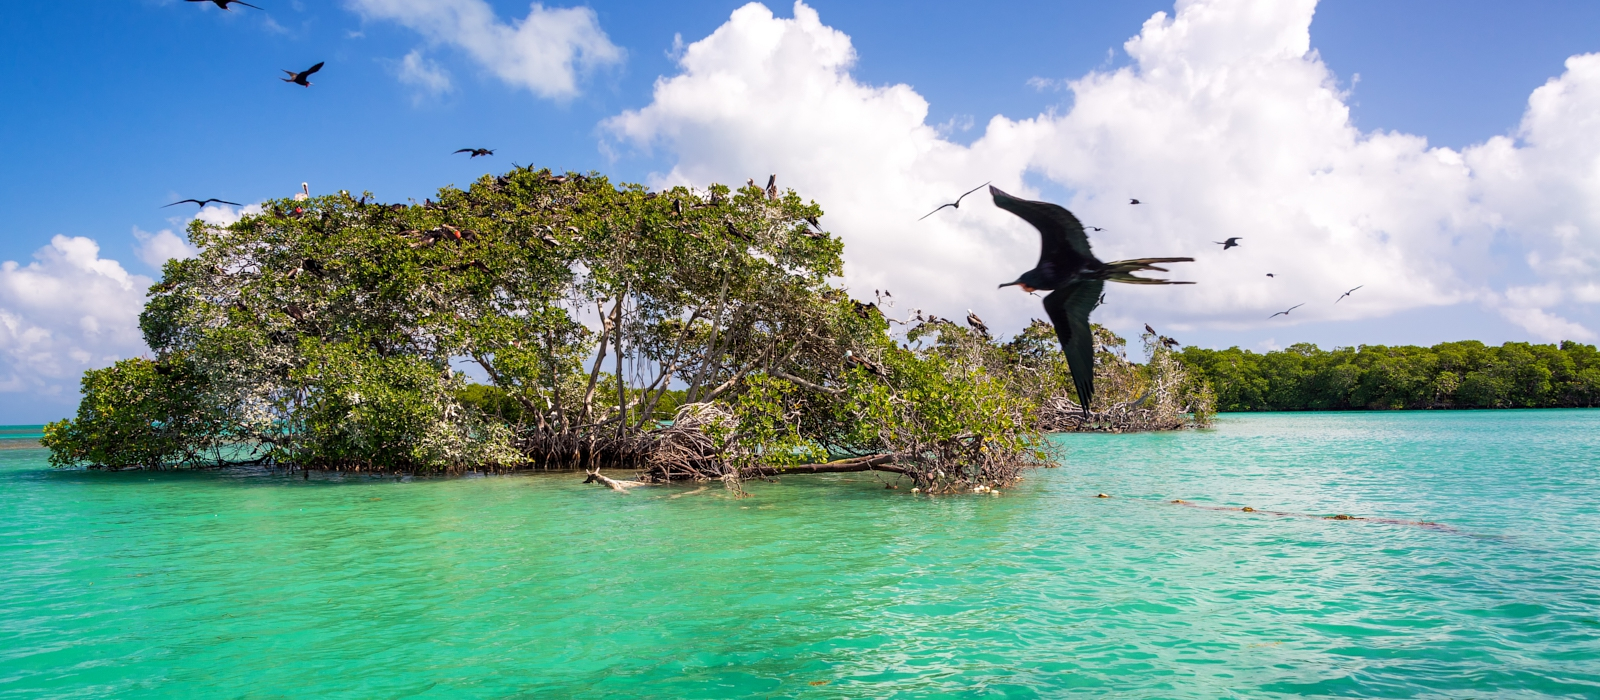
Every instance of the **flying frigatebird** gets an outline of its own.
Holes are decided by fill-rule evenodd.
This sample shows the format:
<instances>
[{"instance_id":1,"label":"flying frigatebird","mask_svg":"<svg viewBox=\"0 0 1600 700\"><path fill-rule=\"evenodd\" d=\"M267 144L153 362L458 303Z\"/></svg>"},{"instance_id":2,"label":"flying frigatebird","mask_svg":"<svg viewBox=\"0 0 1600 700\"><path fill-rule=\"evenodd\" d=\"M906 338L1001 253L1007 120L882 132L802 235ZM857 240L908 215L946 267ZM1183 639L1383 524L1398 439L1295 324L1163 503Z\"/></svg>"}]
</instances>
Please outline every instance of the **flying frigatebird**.
<instances>
[{"instance_id":1,"label":"flying frigatebird","mask_svg":"<svg viewBox=\"0 0 1600 700\"><path fill-rule=\"evenodd\" d=\"M1347 291L1337 299L1335 303L1342 301L1342 299L1351 295L1354 291L1358 290L1365 285L1361 285Z\"/></svg>"},{"instance_id":2,"label":"flying frigatebird","mask_svg":"<svg viewBox=\"0 0 1600 700\"><path fill-rule=\"evenodd\" d=\"M954 208L959 209L959 204L964 197L973 193L989 184L987 182L964 193L953 202L943 204L934 210L919 218L918 222L945 208Z\"/></svg>"},{"instance_id":3,"label":"flying frigatebird","mask_svg":"<svg viewBox=\"0 0 1600 700\"><path fill-rule=\"evenodd\" d=\"M173 206L186 203L194 203L203 209L207 204L215 202L216 203L237 206L243 206L238 203L212 198L208 198L203 200L189 199L180 200L176 202L163 206L162 208Z\"/></svg>"},{"instance_id":4,"label":"flying frigatebird","mask_svg":"<svg viewBox=\"0 0 1600 700\"><path fill-rule=\"evenodd\" d=\"M1212 243L1222 245L1224 251L1232 247L1238 247L1239 245L1238 241L1243 239L1240 237L1230 237L1222 241L1216 241Z\"/></svg>"},{"instance_id":5,"label":"flying frigatebird","mask_svg":"<svg viewBox=\"0 0 1600 700\"><path fill-rule=\"evenodd\" d=\"M297 72L285 69L282 71L292 77L280 79L286 82L290 82L302 86L308 87L312 84L308 81L309 76L317 72L324 66L324 62L319 62L305 71Z\"/></svg>"},{"instance_id":6,"label":"flying frigatebird","mask_svg":"<svg viewBox=\"0 0 1600 700\"><path fill-rule=\"evenodd\" d=\"M229 5L236 4L260 10L262 8L237 0L186 0L189 2L210 2L217 6L223 10L230 10Z\"/></svg>"},{"instance_id":7,"label":"flying frigatebird","mask_svg":"<svg viewBox=\"0 0 1600 700\"><path fill-rule=\"evenodd\" d=\"M491 156L494 154L494 150L482 148L464 148L451 153L454 154L466 153L470 154L469 159L484 156Z\"/></svg>"},{"instance_id":8,"label":"flying frigatebird","mask_svg":"<svg viewBox=\"0 0 1600 700\"><path fill-rule=\"evenodd\" d=\"M991 186L990 191L997 206L1019 216L1037 229L1041 237L1041 255L1035 268L1023 273L1018 279L1000 286L1020 286L1024 291L1051 290L1042 302L1055 329L1068 363L1083 412L1087 417L1093 394L1094 365L1093 346L1089 317L1100 297L1106 281L1134 284L1189 284L1193 283L1134 276L1134 272L1149 271L1166 272L1158 264L1194 261L1186 257L1136 259L1110 262L1101 262L1093 254L1083 226L1071 212L1055 204L1019 199Z\"/></svg>"},{"instance_id":9,"label":"flying frigatebird","mask_svg":"<svg viewBox=\"0 0 1600 700\"><path fill-rule=\"evenodd\" d=\"M1296 309L1304 305L1304 303L1301 303L1289 308L1287 310L1275 313L1269 317L1269 319L1273 318L1277 316L1282 315L1286 316L1295 309Z\"/></svg>"}]
</instances>

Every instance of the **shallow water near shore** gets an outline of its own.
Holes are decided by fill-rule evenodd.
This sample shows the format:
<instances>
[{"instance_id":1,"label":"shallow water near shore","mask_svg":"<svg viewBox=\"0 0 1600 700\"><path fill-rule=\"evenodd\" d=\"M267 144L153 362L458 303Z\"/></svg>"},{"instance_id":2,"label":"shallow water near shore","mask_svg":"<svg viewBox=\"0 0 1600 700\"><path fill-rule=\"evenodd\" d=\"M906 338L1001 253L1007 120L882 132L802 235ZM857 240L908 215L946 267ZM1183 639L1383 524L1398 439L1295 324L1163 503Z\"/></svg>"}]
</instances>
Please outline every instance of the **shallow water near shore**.
<instances>
[{"instance_id":1,"label":"shallow water near shore","mask_svg":"<svg viewBox=\"0 0 1600 700\"><path fill-rule=\"evenodd\" d=\"M1036 471L1001 496L920 497L889 490L870 474L810 476L747 485L754 497L736 500L720 489L644 488L622 496L567 474L451 479L292 478L272 473L108 473L50 470L27 432L0 432L0 604L0 697L1052 697L1076 692L1134 697L1600 697L1600 410L1223 415L1212 430L1170 434L1061 436L1062 467ZM1303 516L1186 507L1171 500ZM1324 520L1339 513L1375 520Z\"/></svg>"}]
</instances>

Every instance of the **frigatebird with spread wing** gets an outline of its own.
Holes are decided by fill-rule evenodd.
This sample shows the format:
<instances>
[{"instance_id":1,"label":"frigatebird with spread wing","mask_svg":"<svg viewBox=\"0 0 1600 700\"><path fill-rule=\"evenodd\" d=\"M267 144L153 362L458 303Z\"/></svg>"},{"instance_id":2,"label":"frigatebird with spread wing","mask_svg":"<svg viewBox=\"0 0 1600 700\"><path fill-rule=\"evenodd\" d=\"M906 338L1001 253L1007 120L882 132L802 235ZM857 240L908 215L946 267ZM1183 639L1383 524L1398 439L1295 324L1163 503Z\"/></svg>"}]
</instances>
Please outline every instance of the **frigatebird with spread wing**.
<instances>
[{"instance_id":1,"label":"frigatebird with spread wing","mask_svg":"<svg viewBox=\"0 0 1600 700\"><path fill-rule=\"evenodd\" d=\"M1097 305L1105 282L1158 285L1194 283L1141 277L1132 274L1144 271L1166 272L1159 264L1194 261L1187 257L1149 258L1103 262L1094 256L1082 224L1070 211L1055 204L1019 199L991 186L990 191L996 205L1022 218L1038 230L1041 238L1041 255L1035 268L1024 273L1016 280L999 286L1020 286L1024 291L1051 290L1042 302L1057 334L1068 363L1083 412L1087 417L1094 390L1094 351L1089 316Z\"/></svg>"}]
</instances>

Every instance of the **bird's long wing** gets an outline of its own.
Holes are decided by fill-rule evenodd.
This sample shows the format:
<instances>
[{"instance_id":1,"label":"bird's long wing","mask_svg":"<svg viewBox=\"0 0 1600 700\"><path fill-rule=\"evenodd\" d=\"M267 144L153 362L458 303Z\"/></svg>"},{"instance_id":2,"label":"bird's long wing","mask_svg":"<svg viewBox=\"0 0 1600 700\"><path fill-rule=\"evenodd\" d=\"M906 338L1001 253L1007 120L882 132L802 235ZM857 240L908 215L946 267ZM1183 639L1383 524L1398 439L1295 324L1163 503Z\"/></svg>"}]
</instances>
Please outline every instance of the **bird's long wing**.
<instances>
[{"instance_id":1,"label":"bird's long wing","mask_svg":"<svg viewBox=\"0 0 1600 700\"><path fill-rule=\"evenodd\" d=\"M1055 204L1019 199L990 185L990 191L997 206L1018 216L1034 226L1041 234L1041 253L1039 268L1049 264L1060 270L1071 272L1079 270L1095 260L1082 224L1071 212Z\"/></svg>"},{"instance_id":2,"label":"bird's long wing","mask_svg":"<svg viewBox=\"0 0 1600 700\"><path fill-rule=\"evenodd\" d=\"M1087 413L1093 394L1094 366L1093 343L1089 317L1096 305L1104 284L1101 280L1082 280L1068 284L1044 297L1043 305L1054 327L1071 371L1081 405Z\"/></svg>"},{"instance_id":3,"label":"bird's long wing","mask_svg":"<svg viewBox=\"0 0 1600 700\"><path fill-rule=\"evenodd\" d=\"M475 149L467 148L462 148L464 149L459 149L452 154L467 153L472 153Z\"/></svg>"},{"instance_id":4,"label":"bird's long wing","mask_svg":"<svg viewBox=\"0 0 1600 700\"><path fill-rule=\"evenodd\" d=\"M302 75L307 76L316 73L321 70L326 62L320 62L305 71Z\"/></svg>"},{"instance_id":5,"label":"bird's long wing","mask_svg":"<svg viewBox=\"0 0 1600 700\"><path fill-rule=\"evenodd\" d=\"M240 0L232 0L231 4L236 4L243 5L255 9L261 10L263 8L243 2Z\"/></svg>"},{"instance_id":6,"label":"bird's long wing","mask_svg":"<svg viewBox=\"0 0 1600 700\"><path fill-rule=\"evenodd\" d=\"M967 196L990 184L991 183L986 182L960 195L955 201L955 205L958 207L960 202Z\"/></svg>"},{"instance_id":7,"label":"bird's long wing","mask_svg":"<svg viewBox=\"0 0 1600 700\"><path fill-rule=\"evenodd\" d=\"M945 203L917 220L920 221L942 210L942 209L957 206L952 203Z\"/></svg>"}]
</instances>

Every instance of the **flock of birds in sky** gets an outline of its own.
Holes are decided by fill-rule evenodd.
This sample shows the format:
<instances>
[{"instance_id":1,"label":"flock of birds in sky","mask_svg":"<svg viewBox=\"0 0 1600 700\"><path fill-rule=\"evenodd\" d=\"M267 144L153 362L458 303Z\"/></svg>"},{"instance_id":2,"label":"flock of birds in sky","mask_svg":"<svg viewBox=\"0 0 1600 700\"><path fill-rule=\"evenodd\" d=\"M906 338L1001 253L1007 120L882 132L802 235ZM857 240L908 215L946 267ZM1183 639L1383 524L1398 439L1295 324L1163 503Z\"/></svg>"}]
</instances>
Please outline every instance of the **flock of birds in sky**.
<instances>
[{"instance_id":1,"label":"flock of birds in sky","mask_svg":"<svg viewBox=\"0 0 1600 700\"><path fill-rule=\"evenodd\" d=\"M1085 226L1068 210L1052 203L1019 199L985 182L917 219L921 221L945 209L959 209L963 199L987 186L995 205L1025 220L1040 232L1042 253L1035 267L1000 287L1017 286L1026 292L1049 291L1042 304L1055 330L1073 376L1082 409L1088 415L1093 392L1093 342L1088 318L1094 309L1106 302L1102 290L1105 282L1153 285L1193 284L1188 282L1136 276L1136 272L1167 272L1161 265L1194 260L1187 257L1149 258L1104 262L1093 255L1085 230L1104 231L1102 227ZM325 62L319 62L304 71L282 70L288 76L281 81L310 88L309 77L323 69ZM189 199L176 201L162 208L191 202L202 209L210 203L242 206L238 203L215 198ZM240 0L185 0L189 2L210 3L227 12L234 5L263 9ZM463 148L453 152L475 158L494 155L495 150L484 148ZM988 328L969 309L967 323L987 338ZM1225 251L1240 246L1241 237L1229 237L1222 241L1212 241ZM1286 316L1305 304L1301 303L1267 317ZM1172 339L1158 336L1161 343L1171 348L1178 343ZM302 183L303 193L295 195L297 200L309 197L308 185ZM1343 293L1335 304L1363 287L1358 286ZM1130 198L1129 205L1141 205L1141 199ZM1154 336L1154 330L1147 324L1145 328Z\"/></svg>"},{"instance_id":2,"label":"flock of birds in sky","mask_svg":"<svg viewBox=\"0 0 1600 700\"><path fill-rule=\"evenodd\" d=\"M325 66L325 62L319 62L304 71L282 70L288 77L280 80L304 87L311 87L310 76L320 71ZM188 203L196 204L200 210L212 203L236 206L243 206L238 203L215 198L191 199L180 200L164 206L162 208ZM225 11L231 11L231 5L239 5L259 10L263 8L238 0L185 0L192 3L210 3ZM494 150L482 148L463 148L454 152L454 154L466 153L472 158L494 155ZM307 184L302 183L303 195L296 195L296 200L303 200L309 196Z\"/></svg>"},{"instance_id":3,"label":"flock of birds in sky","mask_svg":"<svg viewBox=\"0 0 1600 700\"><path fill-rule=\"evenodd\" d=\"M1194 284L1190 282L1142 277L1133 274L1147 271L1166 272L1165 264L1194 261L1189 257L1148 258L1103 262L1093 255L1085 228L1098 232L1104 228L1083 225L1070 211L1053 203L1019 199L985 183L924 215L919 221L947 208L959 209L962 199L987 185L996 206L1021 218L1040 232L1042 253L1035 267L1000 287L1017 286L1026 292L1049 291L1043 300L1043 306L1055 330L1073 377L1082 410L1087 417L1093 394L1094 350L1089 318L1094 309L1106 302L1102 290L1105 282L1153 285ZM1241 237L1229 237L1214 243L1222 246L1223 251L1240 246ZM987 337L987 329L969 309L968 324ZM1157 334L1147 323L1144 330L1158 337L1160 343L1170 348L1177 345L1176 341ZM1301 303L1268 317L1285 316L1305 303ZM1363 287L1358 286L1343 293L1334 304ZM1138 198L1130 198L1129 205L1143 204Z\"/></svg>"}]
</instances>

